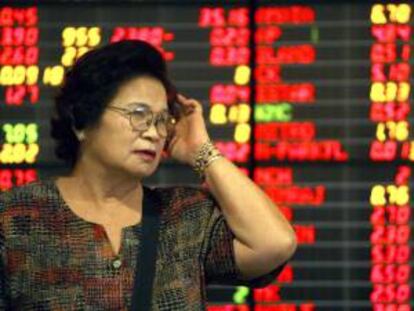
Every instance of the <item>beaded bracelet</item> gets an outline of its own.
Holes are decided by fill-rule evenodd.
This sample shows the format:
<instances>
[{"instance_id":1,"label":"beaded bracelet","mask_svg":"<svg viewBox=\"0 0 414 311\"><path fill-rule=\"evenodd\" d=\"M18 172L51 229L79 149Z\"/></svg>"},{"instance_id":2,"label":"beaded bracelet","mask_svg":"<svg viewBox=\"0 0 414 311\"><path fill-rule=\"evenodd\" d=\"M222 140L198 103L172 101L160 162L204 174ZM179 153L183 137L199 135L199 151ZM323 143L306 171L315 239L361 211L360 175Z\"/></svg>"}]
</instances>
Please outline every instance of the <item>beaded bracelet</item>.
<instances>
[{"instance_id":1,"label":"beaded bracelet","mask_svg":"<svg viewBox=\"0 0 414 311\"><path fill-rule=\"evenodd\" d=\"M223 156L210 140L209 140L202 145L198 151L196 156L195 159L195 163L193 167L193 168L199 175L202 180L206 179L205 178L205 171L208 166L213 162Z\"/></svg>"}]
</instances>

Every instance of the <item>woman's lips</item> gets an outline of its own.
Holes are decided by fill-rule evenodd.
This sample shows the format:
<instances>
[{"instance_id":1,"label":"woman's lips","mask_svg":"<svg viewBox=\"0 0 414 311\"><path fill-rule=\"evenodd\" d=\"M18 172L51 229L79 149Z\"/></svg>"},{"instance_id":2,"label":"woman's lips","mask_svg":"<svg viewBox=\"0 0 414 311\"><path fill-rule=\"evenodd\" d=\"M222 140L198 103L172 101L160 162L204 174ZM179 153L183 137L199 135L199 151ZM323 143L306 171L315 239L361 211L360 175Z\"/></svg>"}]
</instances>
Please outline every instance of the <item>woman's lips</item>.
<instances>
[{"instance_id":1,"label":"woman's lips","mask_svg":"<svg viewBox=\"0 0 414 311\"><path fill-rule=\"evenodd\" d=\"M155 159L156 157L156 152L151 150L134 150L133 153L138 155L145 160L151 161Z\"/></svg>"}]
</instances>

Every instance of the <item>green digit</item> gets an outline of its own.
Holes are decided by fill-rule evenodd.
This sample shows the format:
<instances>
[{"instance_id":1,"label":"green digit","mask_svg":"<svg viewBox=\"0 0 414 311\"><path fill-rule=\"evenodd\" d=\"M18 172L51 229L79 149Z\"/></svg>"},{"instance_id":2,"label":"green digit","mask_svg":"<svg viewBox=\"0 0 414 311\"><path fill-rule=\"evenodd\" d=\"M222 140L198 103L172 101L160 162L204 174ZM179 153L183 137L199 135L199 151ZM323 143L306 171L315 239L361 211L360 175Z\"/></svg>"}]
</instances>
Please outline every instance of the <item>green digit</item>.
<instances>
[{"instance_id":1,"label":"green digit","mask_svg":"<svg viewBox=\"0 0 414 311\"><path fill-rule=\"evenodd\" d=\"M27 125L26 130L26 143L30 144L33 143L37 142L38 138L38 127L36 123L31 123Z\"/></svg>"},{"instance_id":2,"label":"green digit","mask_svg":"<svg viewBox=\"0 0 414 311\"><path fill-rule=\"evenodd\" d=\"M250 291L248 287L244 286L239 286L238 285L237 290L233 296L233 299L234 303L238 304L242 304L246 302L246 299L249 294Z\"/></svg>"},{"instance_id":3,"label":"green digit","mask_svg":"<svg viewBox=\"0 0 414 311\"><path fill-rule=\"evenodd\" d=\"M13 132L14 134L13 127L10 123L5 123L3 126L3 130L5 133L5 143L13 143L14 141L14 137Z\"/></svg>"}]
</instances>

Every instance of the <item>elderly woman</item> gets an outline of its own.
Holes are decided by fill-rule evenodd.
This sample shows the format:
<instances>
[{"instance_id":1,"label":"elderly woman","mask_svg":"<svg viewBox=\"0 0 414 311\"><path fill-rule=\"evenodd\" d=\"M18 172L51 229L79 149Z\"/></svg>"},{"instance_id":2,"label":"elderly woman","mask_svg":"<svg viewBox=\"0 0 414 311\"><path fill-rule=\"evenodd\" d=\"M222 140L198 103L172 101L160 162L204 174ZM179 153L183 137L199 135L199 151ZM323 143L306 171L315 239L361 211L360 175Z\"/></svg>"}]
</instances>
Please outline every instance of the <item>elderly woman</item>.
<instances>
[{"instance_id":1,"label":"elderly woman","mask_svg":"<svg viewBox=\"0 0 414 311\"><path fill-rule=\"evenodd\" d=\"M52 136L57 142L56 155L68 163L71 172L64 176L43 179L3 193L0 197L0 310L129 310L133 299L134 279L140 265L138 253L142 242L142 223L145 198L149 196L156 199L159 216L158 240L152 290L151 310L204 310L206 302L206 284L214 282L262 287L273 281L296 248L295 234L290 224L265 193L219 152L211 142L203 118L201 104L196 100L177 94L167 75L166 64L157 49L142 41L132 40L108 45L84 54L66 74L64 83L56 97L56 110L51 122ZM203 177L210 191L197 187L162 187L150 188L143 185L143 180L156 171L163 154L193 167Z\"/></svg>"}]
</instances>

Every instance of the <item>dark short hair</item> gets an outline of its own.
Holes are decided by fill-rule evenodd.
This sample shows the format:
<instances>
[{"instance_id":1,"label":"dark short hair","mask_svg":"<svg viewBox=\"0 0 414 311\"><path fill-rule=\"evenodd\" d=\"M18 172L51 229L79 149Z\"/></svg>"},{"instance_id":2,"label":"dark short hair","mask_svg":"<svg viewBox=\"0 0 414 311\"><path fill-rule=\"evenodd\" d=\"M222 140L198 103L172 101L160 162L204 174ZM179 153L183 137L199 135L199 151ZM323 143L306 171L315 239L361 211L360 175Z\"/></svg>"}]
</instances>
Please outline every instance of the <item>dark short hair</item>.
<instances>
[{"instance_id":1,"label":"dark short hair","mask_svg":"<svg viewBox=\"0 0 414 311\"><path fill-rule=\"evenodd\" d=\"M165 88L167 94L169 113L176 114L174 104L177 93L175 87L168 78L166 62L159 50L150 44L140 40L124 40L89 51L79 58L71 68L66 72L63 83L55 97L55 111L50 121L51 129L50 134L56 143L55 154L58 158L63 160L73 168L77 161L80 144L73 130L81 130L96 125L99 121L105 109L123 84L134 78L142 76L150 76L159 80Z\"/></svg>"}]
</instances>

